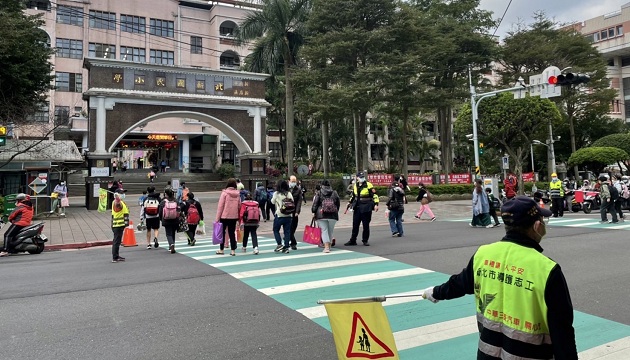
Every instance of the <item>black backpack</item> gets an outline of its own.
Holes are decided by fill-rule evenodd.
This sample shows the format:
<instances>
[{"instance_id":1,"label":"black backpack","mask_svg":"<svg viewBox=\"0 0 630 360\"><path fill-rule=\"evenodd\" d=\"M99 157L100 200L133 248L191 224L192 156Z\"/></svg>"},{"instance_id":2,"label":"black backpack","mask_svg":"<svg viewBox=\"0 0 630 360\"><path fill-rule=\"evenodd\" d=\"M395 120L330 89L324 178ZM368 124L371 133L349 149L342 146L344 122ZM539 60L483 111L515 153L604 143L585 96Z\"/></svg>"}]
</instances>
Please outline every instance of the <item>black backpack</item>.
<instances>
[{"instance_id":1,"label":"black backpack","mask_svg":"<svg viewBox=\"0 0 630 360\"><path fill-rule=\"evenodd\" d=\"M618 199L619 197L619 193L618 189L614 186L610 184L607 184L610 193L611 199L613 201Z\"/></svg>"},{"instance_id":2,"label":"black backpack","mask_svg":"<svg viewBox=\"0 0 630 360\"><path fill-rule=\"evenodd\" d=\"M282 207L281 205L280 211L282 214L289 215L294 213L296 209L294 201L286 196L282 201Z\"/></svg>"}]
</instances>

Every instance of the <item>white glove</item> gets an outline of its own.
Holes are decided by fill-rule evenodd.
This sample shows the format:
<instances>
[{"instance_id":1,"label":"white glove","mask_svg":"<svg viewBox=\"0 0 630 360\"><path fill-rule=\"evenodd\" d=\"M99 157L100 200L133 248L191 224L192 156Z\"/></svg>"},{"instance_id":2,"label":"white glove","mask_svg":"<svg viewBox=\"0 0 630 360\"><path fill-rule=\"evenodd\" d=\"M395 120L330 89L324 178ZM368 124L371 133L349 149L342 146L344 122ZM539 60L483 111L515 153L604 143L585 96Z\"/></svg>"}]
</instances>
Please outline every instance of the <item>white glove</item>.
<instances>
[{"instance_id":1,"label":"white glove","mask_svg":"<svg viewBox=\"0 0 630 360\"><path fill-rule=\"evenodd\" d=\"M436 303L440 300L436 300L433 296L433 291L434 287L430 287L428 288L423 290L422 296L424 300L425 298L433 303Z\"/></svg>"}]
</instances>

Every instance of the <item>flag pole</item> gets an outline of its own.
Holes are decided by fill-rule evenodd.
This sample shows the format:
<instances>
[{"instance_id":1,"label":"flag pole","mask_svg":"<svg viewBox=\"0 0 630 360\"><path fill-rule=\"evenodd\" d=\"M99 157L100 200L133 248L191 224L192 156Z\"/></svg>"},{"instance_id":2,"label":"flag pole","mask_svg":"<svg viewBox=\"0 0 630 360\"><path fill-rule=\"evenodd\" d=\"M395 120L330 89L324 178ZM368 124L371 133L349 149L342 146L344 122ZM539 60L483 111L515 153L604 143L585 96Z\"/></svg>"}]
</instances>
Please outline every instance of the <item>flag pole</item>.
<instances>
[{"instance_id":1,"label":"flag pole","mask_svg":"<svg viewBox=\"0 0 630 360\"><path fill-rule=\"evenodd\" d=\"M388 295L368 297L356 298L337 299L329 300L318 300L317 303L318 304L345 303L348 302L358 303L371 302L385 302L389 298L417 297L422 297L422 294L409 294L407 295Z\"/></svg>"}]
</instances>

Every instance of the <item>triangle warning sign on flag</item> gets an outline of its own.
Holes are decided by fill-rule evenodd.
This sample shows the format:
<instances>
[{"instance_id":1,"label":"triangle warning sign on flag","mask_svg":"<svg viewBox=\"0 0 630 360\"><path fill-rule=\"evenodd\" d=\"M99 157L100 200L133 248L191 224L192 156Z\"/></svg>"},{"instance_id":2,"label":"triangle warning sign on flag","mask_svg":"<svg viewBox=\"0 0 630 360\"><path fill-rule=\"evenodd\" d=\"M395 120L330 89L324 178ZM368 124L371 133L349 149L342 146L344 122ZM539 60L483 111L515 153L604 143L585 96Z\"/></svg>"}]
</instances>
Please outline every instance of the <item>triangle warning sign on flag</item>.
<instances>
[{"instance_id":1,"label":"triangle warning sign on flag","mask_svg":"<svg viewBox=\"0 0 630 360\"><path fill-rule=\"evenodd\" d=\"M371 359L398 358L388 345L372 332L359 313L354 311L351 330L352 329L346 353L347 358ZM392 330L388 330L390 335Z\"/></svg>"}]
</instances>

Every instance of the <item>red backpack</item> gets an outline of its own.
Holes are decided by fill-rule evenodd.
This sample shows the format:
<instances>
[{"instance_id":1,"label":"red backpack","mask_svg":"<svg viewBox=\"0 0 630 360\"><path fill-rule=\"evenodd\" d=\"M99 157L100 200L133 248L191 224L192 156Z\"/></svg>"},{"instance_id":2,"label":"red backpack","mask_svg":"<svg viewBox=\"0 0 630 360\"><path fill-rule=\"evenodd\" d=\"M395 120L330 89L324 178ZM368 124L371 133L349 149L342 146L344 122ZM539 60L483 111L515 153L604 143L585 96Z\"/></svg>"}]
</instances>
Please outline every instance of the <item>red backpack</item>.
<instances>
[{"instance_id":1,"label":"red backpack","mask_svg":"<svg viewBox=\"0 0 630 360\"><path fill-rule=\"evenodd\" d=\"M258 224L260 220L260 210L258 204L244 204L245 206L245 210L243 214L243 219L244 223L251 224Z\"/></svg>"},{"instance_id":2,"label":"red backpack","mask_svg":"<svg viewBox=\"0 0 630 360\"><path fill-rule=\"evenodd\" d=\"M199 212L195 204L193 202L189 207L187 213L187 223L197 225L200 221L200 217Z\"/></svg>"}]
</instances>

